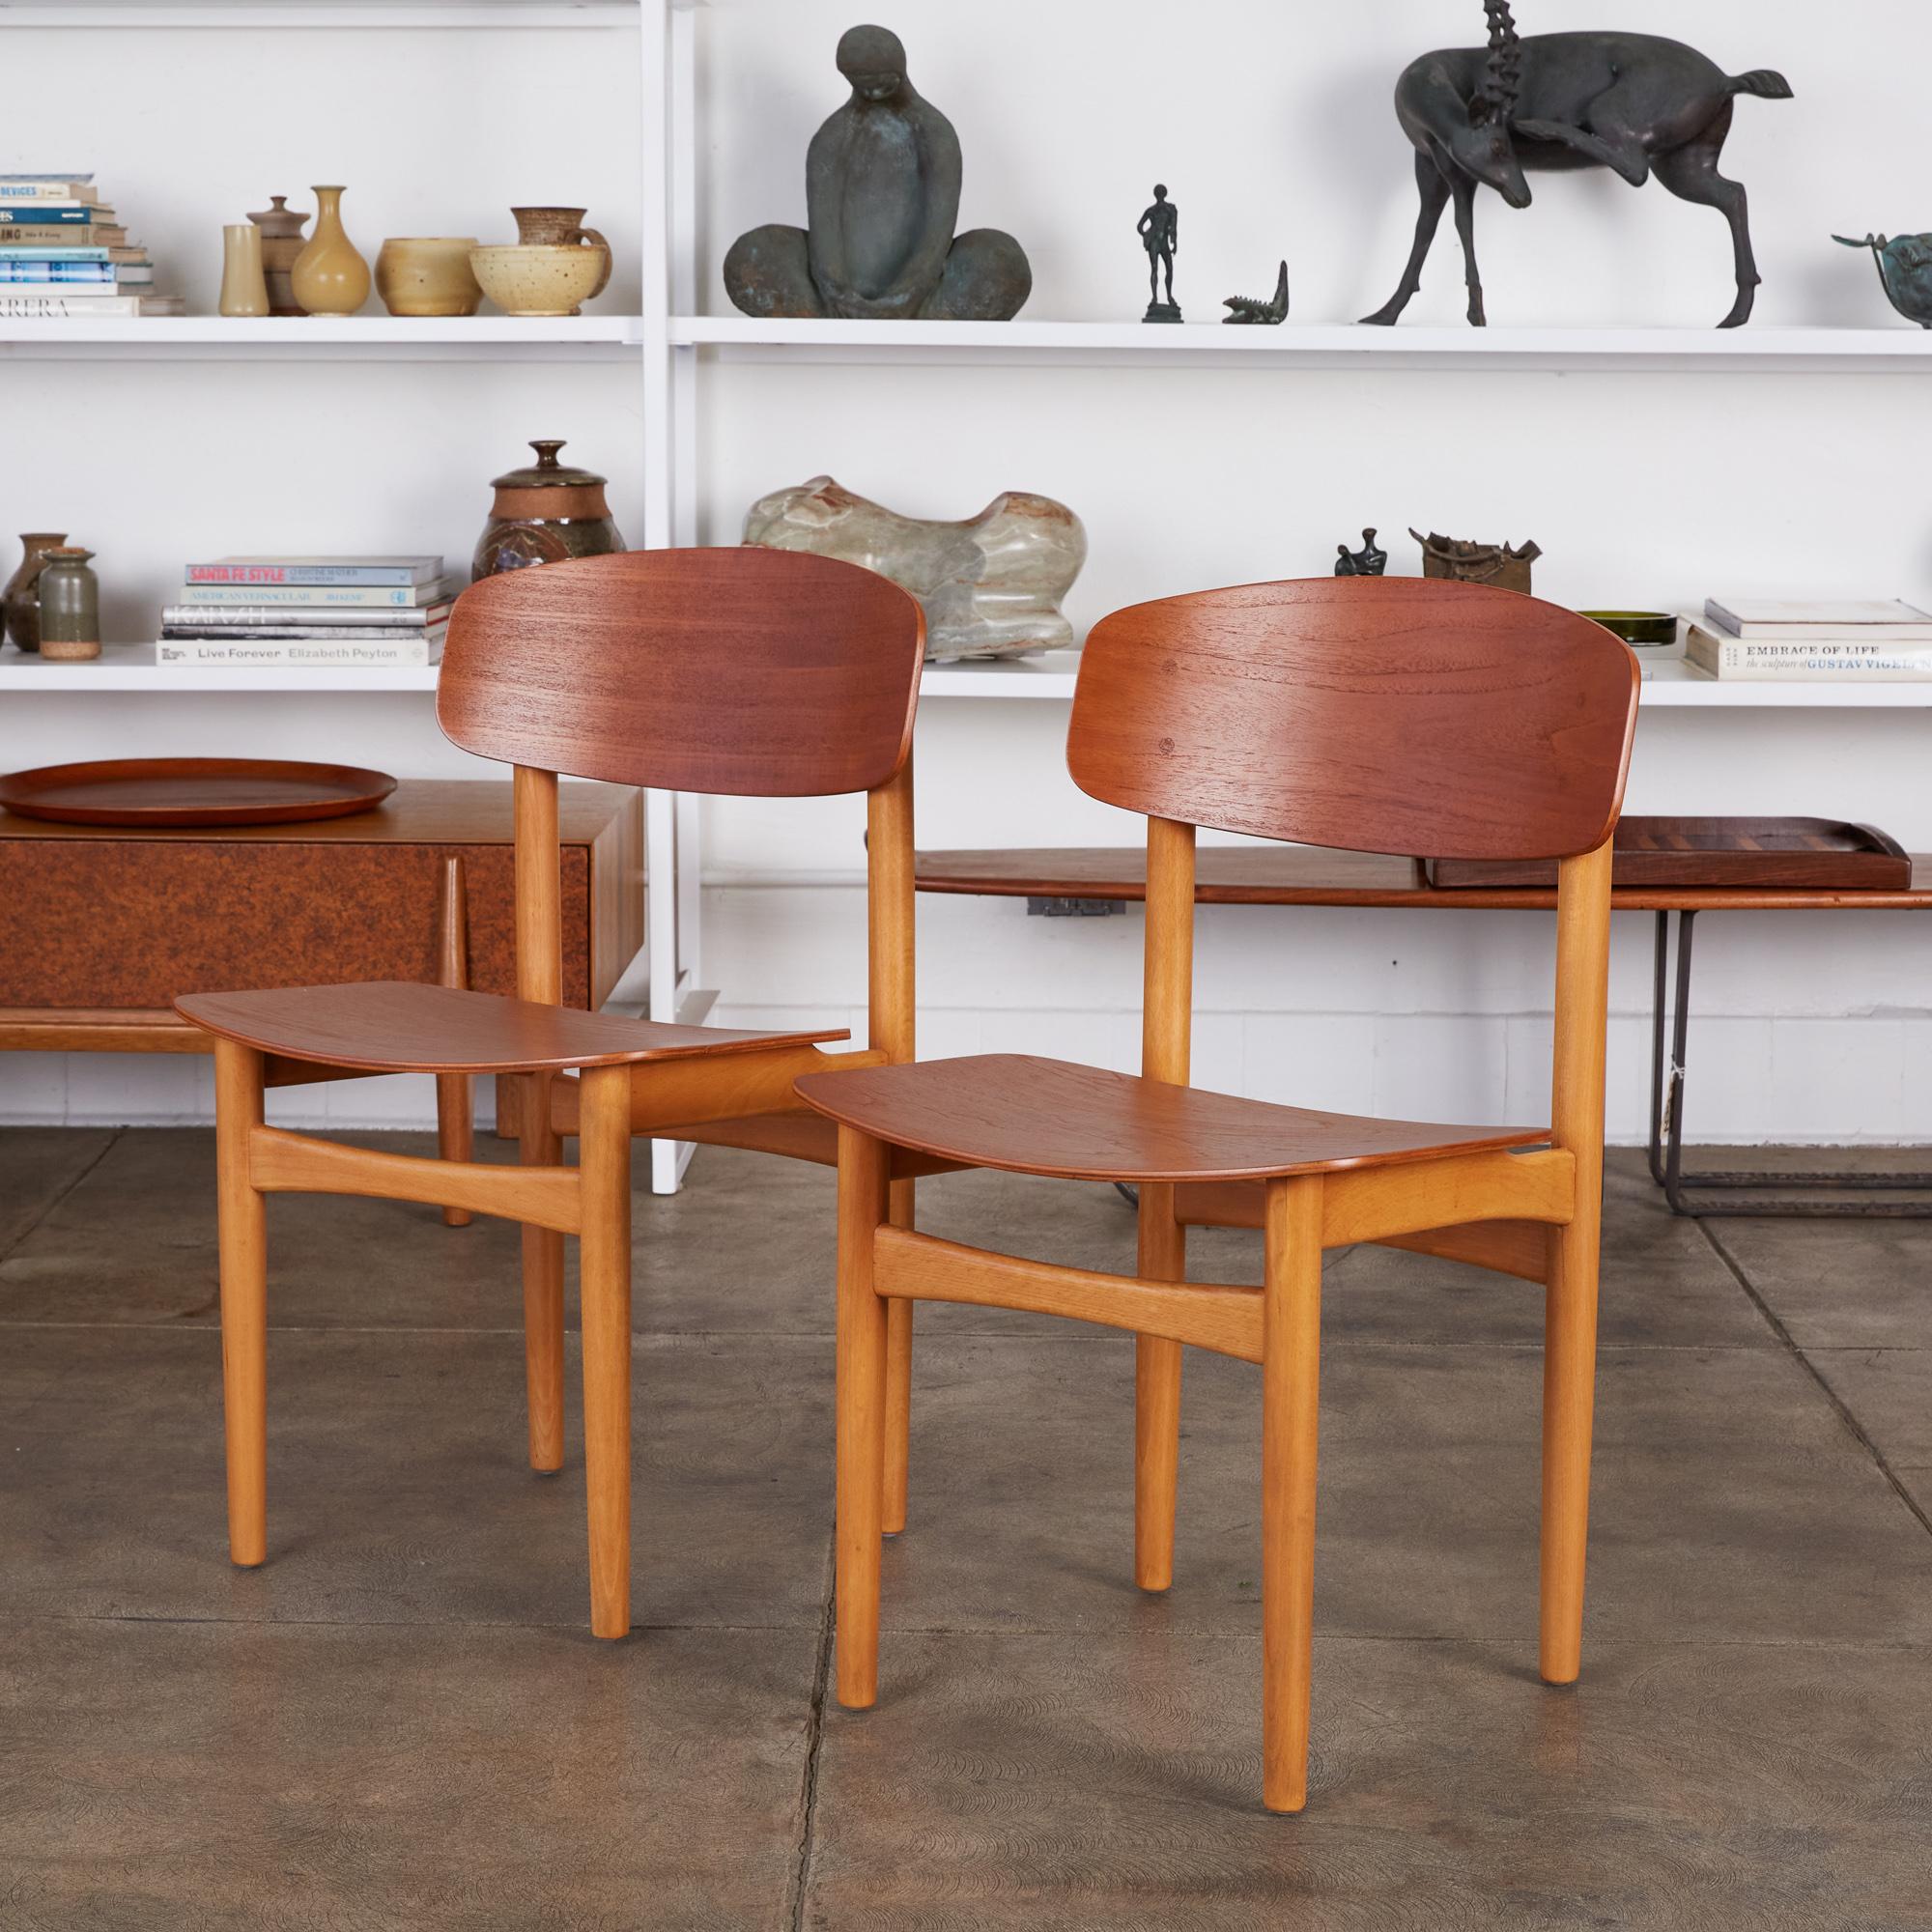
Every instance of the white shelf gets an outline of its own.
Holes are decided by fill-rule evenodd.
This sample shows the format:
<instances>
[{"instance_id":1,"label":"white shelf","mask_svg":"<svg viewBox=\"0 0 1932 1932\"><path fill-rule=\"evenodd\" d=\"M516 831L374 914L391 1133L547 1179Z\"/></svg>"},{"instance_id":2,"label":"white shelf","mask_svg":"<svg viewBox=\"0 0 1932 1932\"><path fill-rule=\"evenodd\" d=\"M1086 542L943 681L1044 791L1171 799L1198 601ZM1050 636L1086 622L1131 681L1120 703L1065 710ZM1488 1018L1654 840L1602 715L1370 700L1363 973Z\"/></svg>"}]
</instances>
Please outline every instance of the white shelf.
<instances>
[{"instance_id":1,"label":"white shelf","mask_svg":"<svg viewBox=\"0 0 1932 1932\"><path fill-rule=\"evenodd\" d=\"M0 649L0 702L32 694L122 693L205 695L220 693L433 693L437 686L438 668L341 669L290 671L268 667L158 667L156 662L156 644L105 644L100 659L88 663L51 663L36 655L19 653L11 643Z\"/></svg>"},{"instance_id":2,"label":"white shelf","mask_svg":"<svg viewBox=\"0 0 1932 1932\"><path fill-rule=\"evenodd\" d=\"M1078 651L1060 651L1030 658L929 665L923 670L921 700L959 697L985 699L1071 699L1079 662Z\"/></svg>"},{"instance_id":3,"label":"white shelf","mask_svg":"<svg viewBox=\"0 0 1932 1932\"><path fill-rule=\"evenodd\" d=\"M172 0L0 0L0 27L104 29L352 29L534 28L542 30L637 28L640 18L639 0L194 0L190 5ZM701 4L701 0L670 0L674 8Z\"/></svg>"},{"instance_id":4,"label":"white shelf","mask_svg":"<svg viewBox=\"0 0 1932 1932\"><path fill-rule=\"evenodd\" d=\"M1489 367L1519 370L1719 370L1824 373L1932 371L1932 333L1904 326L1868 328L1463 328L1299 325L1227 327L1212 323L1165 326L1122 322L904 323L756 319L738 315L670 318L672 344L709 350L727 357L761 360L1111 366L1156 363L1184 367L1450 368Z\"/></svg>"},{"instance_id":5,"label":"white shelf","mask_svg":"<svg viewBox=\"0 0 1932 1932\"><path fill-rule=\"evenodd\" d=\"M462 318L334 317L234 318L199 316L0 323L0 358L106 359L298 360L351 358L368 361L633 360L643 340L639 317L613 314L550 318L485 316Z\"/></svg>"}]
</instances>

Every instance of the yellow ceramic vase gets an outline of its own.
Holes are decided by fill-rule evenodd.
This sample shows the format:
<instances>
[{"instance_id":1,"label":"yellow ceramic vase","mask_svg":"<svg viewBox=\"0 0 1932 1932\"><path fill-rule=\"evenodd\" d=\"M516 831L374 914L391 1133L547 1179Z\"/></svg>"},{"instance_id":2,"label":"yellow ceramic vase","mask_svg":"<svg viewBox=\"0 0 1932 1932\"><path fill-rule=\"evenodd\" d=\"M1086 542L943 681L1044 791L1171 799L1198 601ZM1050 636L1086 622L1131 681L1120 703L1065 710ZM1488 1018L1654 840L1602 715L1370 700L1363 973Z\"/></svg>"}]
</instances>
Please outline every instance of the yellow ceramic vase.
<instances>
[{"instance_id":1,"label":"yellow ceramic vase","mask_svg":"<svg viewBox=\"0 0 1932 1932\"><path fill-rule=\"evenodd\" d=\"M319 212L315 233L296 262L292 274L295 297L309 315L352 316L361 308L371 290L370 267L349 240L341 220L342 186L316 185Z\"/></svg>"},{"instance_id":2,"label":"yellow ceramic vase","mask_svg":"<svg viewBox=\"0 0 1932 1932\"><path fill-rule=\"evenodd\" d=\"M218 306L223 317L267 317L270 312L264 264L262 230L251 222L224 225L224 270Z\"/></svg>"}]
</instances>

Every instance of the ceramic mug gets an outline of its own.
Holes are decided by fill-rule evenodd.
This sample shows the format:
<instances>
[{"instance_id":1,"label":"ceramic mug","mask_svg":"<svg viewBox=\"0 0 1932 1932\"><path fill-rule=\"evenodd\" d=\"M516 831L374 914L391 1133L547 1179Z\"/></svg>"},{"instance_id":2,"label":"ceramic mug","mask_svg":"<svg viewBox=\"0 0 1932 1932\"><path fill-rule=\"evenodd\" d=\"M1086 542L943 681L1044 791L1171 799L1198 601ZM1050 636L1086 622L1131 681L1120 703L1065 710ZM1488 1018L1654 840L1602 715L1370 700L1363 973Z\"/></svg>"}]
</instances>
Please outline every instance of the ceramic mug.
<instances>
[{"instance_id":1,"label":"ceramic mug","mask_svg":"<svg viewBox=\"0 0 1932 1932\"><path fill-rule=\"evenodd\" d=\"M602 251L604 265L601 276L584 299L590 299L603 293L611 277L613 252L600 232L582 225L585 208L521 207L510 211L517 223L520 242L526 245L555 246L592 246Z\"/></svg>"}]
</instances>

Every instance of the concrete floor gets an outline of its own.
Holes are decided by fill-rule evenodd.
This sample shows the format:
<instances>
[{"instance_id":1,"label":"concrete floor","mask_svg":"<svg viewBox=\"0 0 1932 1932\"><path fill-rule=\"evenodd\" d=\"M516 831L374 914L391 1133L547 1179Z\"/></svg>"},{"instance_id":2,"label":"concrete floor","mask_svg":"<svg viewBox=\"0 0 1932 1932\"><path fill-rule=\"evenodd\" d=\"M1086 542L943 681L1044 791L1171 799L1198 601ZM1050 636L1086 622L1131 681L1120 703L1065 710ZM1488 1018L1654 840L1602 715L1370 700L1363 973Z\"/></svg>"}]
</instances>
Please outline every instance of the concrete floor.
<instances>
[{"instance_id":1,"label":"concrete floor","mask_svg":"<svg viewBox=\"0 0 1932 1932\"><path fill-rule=\"evenodd\" d=\"M380 1203L283 1198L271 1205L270 1561L245 1574L225 1560L211 1140L199 1132L0 1132L0 1925L8 1932L487 1932L670 1928L1292 1928L1644 1927L1926 1929L1932 1907L1932 1226L1673 1222L1624 1155L1609 1184L1590 1605L1583 1684L1548 1691L1534 1675L1540 1296L1517 1284L1386 1250L1332 1258L1326 1310L1312 1800L1298 1821L1260 1810L1257 1374L1239 1363L1190 1358L1177 1586L1153 1600L1129 1583L1130 1344L1095 1330L970 1309L921 1310L912 1531L887 1548L881 1704L853 1716L829 1701L832 1179L816 1170L706 1151L679 1199L638 1198L638 1548L633 1639L606 1646L587 1636L577 1418L561 1481L524 1468L514 1229ZM922 1183L923 1226L1106 1268L1131 1264L1132 1216L1107 1191L978 1174ZM1258 1236L1197 1237L1202 1278L1258 1279Z\"/></svg>"}]
</instances>

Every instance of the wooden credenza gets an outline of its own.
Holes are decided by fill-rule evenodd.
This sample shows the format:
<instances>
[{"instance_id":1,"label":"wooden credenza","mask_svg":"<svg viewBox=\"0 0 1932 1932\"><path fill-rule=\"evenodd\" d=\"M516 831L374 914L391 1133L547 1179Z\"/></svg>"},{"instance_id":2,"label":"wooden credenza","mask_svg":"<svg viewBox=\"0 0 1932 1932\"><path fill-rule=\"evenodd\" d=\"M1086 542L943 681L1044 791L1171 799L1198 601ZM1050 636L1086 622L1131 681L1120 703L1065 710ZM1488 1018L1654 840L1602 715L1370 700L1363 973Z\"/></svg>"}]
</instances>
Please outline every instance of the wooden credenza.
<instances>
[{"instance_id":1,"label":"wooden credenza","mask_svg":"<svg viewBox=\"0 0 1932 1932\"><path fill-rule=\"evenodd\" d=\"M176 1017L168 1005L179 993L387 980L463 984L506 995L515 991L512 785L502 781L403 781L381 809L346 818L282 826L145 832L46 823L0 812L0 1050L205 1052L209 1037ZM642 794L625 787L573 781L562 786L560 810L564 1003L599 1008L644 942Z\"/></svg>"}]
</instances>

